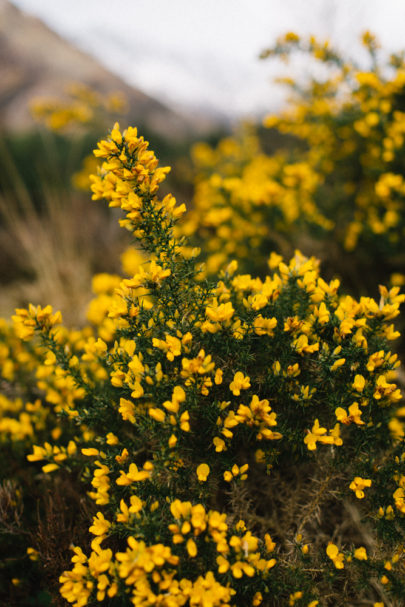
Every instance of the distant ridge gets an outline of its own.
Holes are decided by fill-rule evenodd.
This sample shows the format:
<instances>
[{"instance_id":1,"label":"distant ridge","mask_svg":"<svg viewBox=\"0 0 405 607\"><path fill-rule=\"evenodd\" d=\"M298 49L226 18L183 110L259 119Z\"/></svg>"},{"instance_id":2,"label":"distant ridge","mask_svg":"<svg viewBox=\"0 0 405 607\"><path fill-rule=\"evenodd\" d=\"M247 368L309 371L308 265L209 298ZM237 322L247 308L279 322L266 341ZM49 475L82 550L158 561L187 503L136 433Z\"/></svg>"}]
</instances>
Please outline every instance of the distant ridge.
<instances>
[{"instance_id":1,"label":"distant ridge","mask_svg":"<svg viewBox=\"0 0 405 607\"><path fill-rule=\"evenodd\" d=\"M123 92L127 97L130 109L128 118L132 123L141 125L163 136L179 139L189 134L203 132L212 127L209 120L197 125L188 117L180 115L163 104L134 87L129 86L118 76L99 64L97 60L78 49L51 30L41 21L23 12L6 0L0 0L0 125L2 129L23 131L31 127L33 123L29 110L30 103L36 98L52 97L61 98L69 85L78 82L89 86L102 93Z\"/></svg>"}]
</instances>

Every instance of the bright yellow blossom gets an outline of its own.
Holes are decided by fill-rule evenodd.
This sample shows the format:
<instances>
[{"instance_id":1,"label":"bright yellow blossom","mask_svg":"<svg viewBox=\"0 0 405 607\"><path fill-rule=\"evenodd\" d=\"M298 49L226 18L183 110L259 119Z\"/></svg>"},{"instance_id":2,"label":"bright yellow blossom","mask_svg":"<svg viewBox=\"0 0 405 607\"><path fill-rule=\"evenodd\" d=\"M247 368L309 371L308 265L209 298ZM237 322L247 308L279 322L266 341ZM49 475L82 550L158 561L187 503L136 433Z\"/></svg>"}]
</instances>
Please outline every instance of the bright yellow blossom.
<instances>
[{"instance_id":1,"label":"bright yellow blossom","mask_svg":"<svg viewBox=\"0 0 405 607\"><path fill-rule=\"evenodd\" d=\"M363 489L369 487L373 484L372 483L371 479L364 479L360 477L355 477L351 483L350 484L350 489L354 491L357 498L359 499L363 499L365 495Z\"/></svg>"},{"instance_id":2,"label":"bright yellow blossom","mask_svg":"<svg viewBox=\"0 0 405 607\"><path fill-rule=\"evenodd\" d=\"M201 482L205 482L207 479L210 472L210 469L208 465L204 463L203 463L198 466L196 471L198 479Z\"/></svg>"}]
</instances>

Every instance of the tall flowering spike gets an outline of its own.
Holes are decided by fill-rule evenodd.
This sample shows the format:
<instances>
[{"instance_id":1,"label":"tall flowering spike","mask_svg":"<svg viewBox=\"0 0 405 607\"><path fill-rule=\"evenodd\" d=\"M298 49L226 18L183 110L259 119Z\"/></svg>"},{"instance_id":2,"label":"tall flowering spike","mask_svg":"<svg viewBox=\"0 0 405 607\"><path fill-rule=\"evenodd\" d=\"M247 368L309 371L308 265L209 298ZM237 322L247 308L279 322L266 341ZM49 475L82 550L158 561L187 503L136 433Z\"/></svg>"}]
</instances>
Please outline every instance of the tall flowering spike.
<instances>
[{"instance_id":1,"label":"tall flowering spike","mask_svg":"<svg viewBox=\"0 0 405 607\"><path fill-rule=\"evenodd\" d=\"M102 161L97 175L91 175L93 200L106 199L110 206L121 208L126 216L119 221L120 225L130 231L138 242L139 247L148 254L149 260L129 279L122 282L118 293L120 302L118 306L114 304L110 313L111 318L139 313L138 298L139 288L148 290L152 296L158 296L162 311L171 314L190 314L190 305L197 309L200 296L196 290L193 278L197 272L195 261L198 250L188 255L185 237L175 238L174 227L177 221L185 211L185 204L177 205L176 200L171 194L159 197L159 187L169 171L170 167L159 167L155 153L148 149L148 143L132 126L122 132L117 122L107 138L99 142L94 154ZM150 407L148 413L163 422L165 412L155 407ZM119 386L121 379L115 376L113 385ZM145 306L149 303L144 299L141 306ZM169 339L177 339L171 334ZM167 358L171 360L172 351ZM132 301L128 308L128 300Z\"/></svg>"},{"instance_id":2,"label":"tall flowering spike","mask_svg":"<svg viewBox=\"0 0 405 607\"><path fill-rule=\"evenodd\" d=\"M157 196L160 185L165 179L171 167L159 167L155 153L148 149L149 143L139 136L135 127L129 127L122 132L117 122L107 138L99 142L93 154L103 160L97 175L90 176L93 200L105 198L112 207L120 207L126 214L126 218L120 221L121 225L134 233L146 250L157 252L167 249L170 243L172 229L175 222L185 211L185 205L176 206L176 199L170 194L160 200Z\"/></svg>"},{"instance_id":3,"label":"tall flowering spike","mask_svg":"<svg viewBox=\"0 0 405 607\"><path fill-rule=\"evenodd\" d=\"M35 329L41 329L49 332L55 325L59 325L62 321L62 316L60 312L53 313L52 306L48 305L43 308L29 304L28 310L26 309L16 309L16 314L12 317L17 336L24 340L28 340L32 338L35 332Z\"/></svg>"}]
</instances>

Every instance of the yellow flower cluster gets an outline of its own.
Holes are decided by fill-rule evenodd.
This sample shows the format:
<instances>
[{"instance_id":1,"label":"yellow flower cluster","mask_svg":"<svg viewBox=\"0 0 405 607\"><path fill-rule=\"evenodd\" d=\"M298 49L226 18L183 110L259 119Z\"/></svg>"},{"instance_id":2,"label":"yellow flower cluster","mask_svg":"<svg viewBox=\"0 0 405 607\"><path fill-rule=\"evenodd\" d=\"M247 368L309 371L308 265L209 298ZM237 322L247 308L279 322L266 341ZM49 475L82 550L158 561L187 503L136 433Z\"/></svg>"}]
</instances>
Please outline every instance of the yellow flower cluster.
<instances>
[{"instance_id":1,"label":"yellow flower cluster","mask_svg":"<svg viewBox=\"0 0 405 607\"><path fill-rule=\"evenodd\" d=\"M92 543L92 553L88 558L79 547L74 548L73 569L60 577L62 585L61 592L64 598L75 605L85 605L94 591L98 602L116 595L120 586L120 579L125 580L126 591L133 605L151 605L158 603L171 607L186 605L205 605L209 603L212 607L228 605L235 592L228 584L222 585L216 578L213 571L208 571L193 581L186 578L176 579L175 571L181 557L174 555L169 547L162 544L147 545L131 536L127 540L128 546L125 552L114 553L109 549L102 549L101 544L111 530L112 524L100 512L93 519L93 524L89 530L96 538ZM239 521L231 536L225 516L216 511L206 511L202 505L176 500L170 504L170 512L175 522L168 524L174 547L184 545L189 559L198 556L198 545L206 547L207 542L213 542L218 553L216 564L217 575L221 576L229 570L234 578L252 577L259 572L262 576L277 563L274 558L263 558L258 539L247 530L243 521ZM121 504L122 515L117 516L117 522L128 523L128 513L138 513L142 508L143 502L131 500L131 507ZM268 553L274 550L275 545L267 534L263 550ZM257 592L254 604L259 605L261 601Z\"/></svg>"},{"instance_id":2,"label":"yellow flower cluster","mask_svg":"<svg viewBox=\"0 0 405 607\"><path fill-rule=\"evenodd\" d=\"M363 490L364 488L371 487L372 482L371 479L364 479L360 477L355 477L351 483L350 485L350 489L352 489L355 493L356 497L359 499L363 499L365 495Z\"/></svg>"},{"instance_id":3,"label":"yellow flower cluster","mask_svg":"<svg viewBox=\"0 0 405 607\"><path fill-rule=\"evenodd\" d=\"M220 143L217 150L212 150L203 145L196 146L194 156L200 175L197 179L193 204L182 230L186 235L197 234L206 245L205 249L209 256L207 260L207 272L215 272L229 260L233 258L244 260L249 258L252 250L258 251L274 248L287 250L282 244L297 222L309 222L326 229L332 228L332 222L324 217L314 203L314 194L321 180L307 162L288 163L282 153L269 158L260 149L259 142L255 136L243 136L231 143L228 139ZM263 259L253 269L261 267Z\"/></svg>"},{"instance_id":4,"label":"yellow flower cluster","mask_svg":"<svg viewBox=\"0 0 405 607\"><path fill-rule=\"evenodd\" d=\"M60 312L53 313L52 306L49 305L42 309L41 306L34 307L31 303L28 309L17 309L16 314L13 318L16 333L19 338L28 340L33 337L37 326L41 327L42 329L47 330L62 322L62 317Z\"/></svg>"},{"instance_id":5,"label":"yellow flower cluster","mask_svg":"<svg viewBox=\"0 0 405 607\"><path fill-rule=\"evenodd\" d=\"M46 99L36 99L30 108L34 118L45 124L49 128L56 131L60 131L70 127L77 127L81 125L95 125L103 122L112 114L121 113L125 113L127 108L127 103L125 98L122 94L117 92L106 96L103 95L85 85L78 83L73 83L66 89L66 100L48 98Z\"/></svg>"},{"instance_id":6,"label":"yellow flower cluster","mask_svg":"<svg viewBox=\"0 0 405 607\"><path fill-rule=\"evenodd\" d=\"M102 549L99 540L93 543L93 551L88 558L78 546L74 550L75 554L72 559L74 566L72 570L61 575L60 579L62 597L76 606L86 605L93 591L97 602L101 602L107 597L111 598L117 595L120 580L124 580L131 596L131 604L136 605L152 605L167 595L180 593L179 583L173 580L172 568L178 563L178 558L172 555L170 549L162 544L155 544L149 547L142 541L138 541L130 536L127 541L128 547L125 552L118 552L114 555L111 549ZM169 607L186 604L183 592L179 602L174 598L165 604ZM103 529L96 528L96 536ZM158 590L153 592L155 584Z\"/></svg>"},{"instance_id":7,"label":"yellow flower cluster","mask_svg":"<svg viewBox=\"0 0 405 607\"><path fill-rule=\"evenodd\" d=\"M138 137L136 128L130 127L122 133L117 122L108 140L101 141L94 153L96 157L104 160L101 166L99 175L91 177L93 200L105 199L109 201L110 206L122 208L126 213L126 219L119 221L121 225L130 230L135 230L135 235L139 238L145 234L141 225L142 214L153 210L160 222L160 230L168 230L171 226L173 220L181 216L185 210L185 205L176 206L176 199L170 193L160 201L155 197L160 184L165 178L170 169L166 167L160 168L154 153L148 150L148 143L142 137ZM164 278L156 265L151 268L151 275L154 282Z\"/></svg>"},{"instance_id":8,"label":"yellow flower cluster","mask_svg":"<svg viewBox=\"0 0 405 607\"><path fill-rule=\"evenodd\" d=\"M344 567L344 554L339 552L338 548L335 544L331 543L326 547L326 552L328 556L332 561L336 569L343 569Z\"/></svg>"}]
</instances>

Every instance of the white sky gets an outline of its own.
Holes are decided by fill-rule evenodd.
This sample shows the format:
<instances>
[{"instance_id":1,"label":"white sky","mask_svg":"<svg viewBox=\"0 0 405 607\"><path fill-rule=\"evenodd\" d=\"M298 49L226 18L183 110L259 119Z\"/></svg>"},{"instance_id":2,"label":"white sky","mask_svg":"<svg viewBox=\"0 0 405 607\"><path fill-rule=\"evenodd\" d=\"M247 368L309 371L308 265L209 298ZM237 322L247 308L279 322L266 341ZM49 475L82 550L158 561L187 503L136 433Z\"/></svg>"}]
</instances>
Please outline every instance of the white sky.
<instances>
[{"instance_id":1,"label":"white sky","mask_svg":"<svg viewBox=\"0 0 405 607\"><path fill-rule=\"evenodd\" d=\"M41 18L55 31L98 58L101 62L129 82L173 106L209 110L231 118L274 110L282 98L282 90L270 84L274 75L285 73L286 68L269 61L258 61L259 52L274 42L277 36L290 30L300 34L313 33L329 38L343 50L359 54L357 42L359 34L367 28L376 33L387 50L398 50L404 47L405 0L170 0L34 0L12 0L15 5Z\"/></svg>"}]
</instances>

